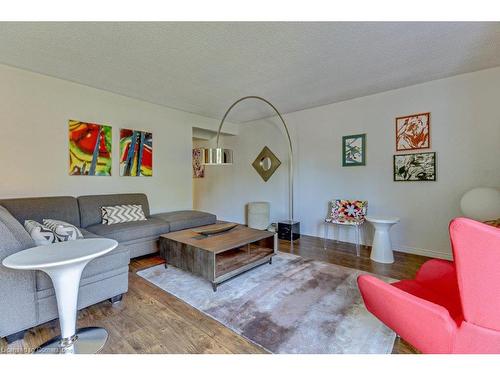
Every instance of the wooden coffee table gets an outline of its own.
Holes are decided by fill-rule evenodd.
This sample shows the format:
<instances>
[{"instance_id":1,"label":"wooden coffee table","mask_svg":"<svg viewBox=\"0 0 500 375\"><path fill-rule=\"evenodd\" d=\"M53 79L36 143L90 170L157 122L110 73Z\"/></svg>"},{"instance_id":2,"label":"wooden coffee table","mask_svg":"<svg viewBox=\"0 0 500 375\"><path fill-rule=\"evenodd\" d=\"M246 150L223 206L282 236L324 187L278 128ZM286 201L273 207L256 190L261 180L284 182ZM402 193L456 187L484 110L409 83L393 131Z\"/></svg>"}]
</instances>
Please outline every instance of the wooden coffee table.
<instances>
[{"instance_id":1,"label":"wooden coffee table","mask_svg":"<svg viewBox=\"0 0 500 375\"><path fill-rule=\"evenodd\" d=\"M271 232L254 229L239 225L229 231L208 236L199 234L190 229L170 233L160 236L160 255L165 259L166 263L189 272L202 277L211 282L214 292L219 284L229 279L253 268L266 263L270 263L278 248L277 234ZM197 229L210 229L218 224L195 228Z\"/></svg>"}]
</instances>

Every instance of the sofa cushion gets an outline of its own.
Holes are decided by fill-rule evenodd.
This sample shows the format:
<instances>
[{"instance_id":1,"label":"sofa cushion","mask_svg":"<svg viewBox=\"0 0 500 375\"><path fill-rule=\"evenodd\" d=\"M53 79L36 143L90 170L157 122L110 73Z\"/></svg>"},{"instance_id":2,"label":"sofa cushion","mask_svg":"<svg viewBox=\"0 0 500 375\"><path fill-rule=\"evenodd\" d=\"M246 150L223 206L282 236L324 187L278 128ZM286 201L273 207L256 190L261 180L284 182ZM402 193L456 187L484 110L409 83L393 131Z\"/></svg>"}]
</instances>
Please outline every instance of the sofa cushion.
<instances>
[{"instance_id":1,"label":"sofa cushion","mask_svg":"<svg viewBox=\"0 0 500 375\"><path fill-rule=\"evenodd\" d=\"M128 266L130 259L130 254L128 249L125 246L119 245L110 252L89 262L83 271L82 276L82 283L85 279L94 278L101 274L104 279L106 273ZM52 282L48 276L48 275L40 271L36 271L36 283L38 292L48 289L53 288ZM99 236L83 229L80 230L85 238L98 238Z\"/></svg>"},{"instance_id":2,"label":"sofa cushion","mask_svg":"<svg viewBox=\"0 0 500 375\"><path fill-rule=\"evenodd\" d=\"M34 242L29 234L7 209L0 205L0 261L7 256L22 250L35 246Z\"/></svg>"},{"instance_id":3,"label":"sofa cushion","mask_svg":"<svg viewBox=\"0 0 500 375\"><path fill-rule=\"evenodd\" d=\"M138 239L158 236L169 232L169 224L157 218L149 218L145 221L129 222L109 225L105 224L98 224L90 226L85 229L102 237L114 239L120 242L125 242Z\"/></svg>"},{"instance_id":4,"label":"sofa cushion","mask_svg":"<svg viewBox=\"0 0 500 375\"><path fill-rule=\"evenodd\" d=\"M0 200L0 205L4 206L20 223L24 223L27 220L33 220L40 222L47 218L65 221L79 227L80 225L80 216L78 208L78 203L75 197L61 196L58 197L24 198L8 199Z\"/></svg>"},{"instance_id":5,"label":"sofa cushion","mask_svg":"<svg viewBox=\"0 0 500 375\"><path fill-rule=\"evenodd\" d=\"M215 224L217 219L215 215L208 213L199 211L191 210L185 210L183 211L176 211L164 213L160 213L152 215L151 217L163 220L170 224L170 231L177 231L205 225Z\"/></svg>"},{"instance_id":6,"label":"sofa cushion","mask_svg":"<svg viewBox=\"0 0 500 375\"><path fill-rule=\"evenodd\" d=\"M77 198L80 212L81 222L81 226L84 228L102 223L101 207L105 206L124 205L130 204L135 205L141 205L145 216L148 217L150 213L148 200L146 194L135 193L131 194L120 194L98 195L81 196Z\"/></svg>"},{"instance_id":7,"label":"sofa cushion","mask_svg":"<svg viewBox=\"0 0 500 375\"><path fill-rule=\"evenodd\" d=\"M134 241L128 241L120 244L127 248L130 252L131 259L137 257L158 252L159 248L159 236L155 236L150 238L146 238Z\"/></svg>"},{"instance_id":8,"label":"sofa cushion","mask_svg":"<svg viewBox=\"0 0 500 375\"><path fill-rule=\"evenodd\" d=\"M88 229L79 228L81 233L82 233L84 239L91 238L102 238L102 236L100 236L87 230Z\"/></svg>"},{"instance_id":9,"label":"sofa cushion","mask_svg":"<svg viewBox=\"0 0 500 375\"><path fill-rule=\"evenodd\" d=\"M1 262L5 257L31 247L35 246L29 234L25 231L23 227L4 207L0 206L0 337L14 333L28 327L35 325L37 317L35 307L34 293L35 289L35 279L33 271L24 271L9 269L3 266Z\"/></svg>"}]
</instances>

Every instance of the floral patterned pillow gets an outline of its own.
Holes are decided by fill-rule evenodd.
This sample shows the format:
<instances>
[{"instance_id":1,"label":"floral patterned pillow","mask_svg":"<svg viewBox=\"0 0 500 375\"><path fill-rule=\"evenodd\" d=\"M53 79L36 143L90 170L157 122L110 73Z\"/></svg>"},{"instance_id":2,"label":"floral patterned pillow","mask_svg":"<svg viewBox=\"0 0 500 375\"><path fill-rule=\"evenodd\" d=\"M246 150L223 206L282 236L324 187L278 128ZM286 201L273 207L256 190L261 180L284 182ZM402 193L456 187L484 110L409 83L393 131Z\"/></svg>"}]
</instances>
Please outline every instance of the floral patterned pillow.
<instances>
[{"instance_id":1,"label":"floral patterned pillow","mask_svg":"<svg viewBox=\"0 0 500 375\"><path fill-rule=\"evenodd\" d=\"M329 202L329 215L327 218L327 222L338 223L357 223L359 224L364 222L366 216L368 203L367 201L357 200L351 200L337 199Z\"/></svg>"}]
</instances>

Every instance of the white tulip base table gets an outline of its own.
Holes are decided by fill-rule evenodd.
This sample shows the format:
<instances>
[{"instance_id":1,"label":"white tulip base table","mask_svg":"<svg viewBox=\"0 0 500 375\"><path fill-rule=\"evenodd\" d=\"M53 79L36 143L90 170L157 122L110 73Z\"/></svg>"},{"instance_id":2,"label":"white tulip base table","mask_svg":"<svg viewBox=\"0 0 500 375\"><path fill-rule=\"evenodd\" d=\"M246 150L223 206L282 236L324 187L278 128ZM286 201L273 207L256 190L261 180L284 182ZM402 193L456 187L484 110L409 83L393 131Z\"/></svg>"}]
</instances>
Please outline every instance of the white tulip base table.
<instances>
[{"instance_id":1,"label":"white tulip base table","mask_svg":"<svg viewBox=\"0 0 500 375\"><path fill-rule=\"evenodd\" d=\"M36 349L34 353L39 354L92 354L100 352L106 343L108 338L108 333L105 328L97 327L83 327L85 328L78 329L72 337L68 338L62 338L62 336L58 336L46 342Z\"/></svg>"},{"instance_id":2,"label":"white tulip base table","mask_svg":"<svg viewBox=\"0 0 500 375\"><path fill-rule=\"evenodd\" d=\"M400 219L396 217L373 217L367 216L366 220L374 226L375 230L370 259L374 261L380 263L390 264L394 262L394 259L390 234L390 230L393 225L399 222Z\"/></svg>"},{"instance_id":3,"label":"white tulip base table","mask_svg":"<svg viewBox=\"0 0 500 375\"><path fill-rule=\"evenodd\" d=\"M119 244L114 240L101 238L99 239L85 239L56 243L27 249L11 255L3 260L3 265L9 268L21 270L36 270L45 272L51 279L54 287L57 303L61 331L61 335L50 340L36 349L34 353L69 354L91 354L99 352L104 346L108 337L108 333L104 328L94 327L88 327L76 330L77 307L79 286L82 272L86 265L92 260L113 250Z\"/></svg>"}]
</instances>

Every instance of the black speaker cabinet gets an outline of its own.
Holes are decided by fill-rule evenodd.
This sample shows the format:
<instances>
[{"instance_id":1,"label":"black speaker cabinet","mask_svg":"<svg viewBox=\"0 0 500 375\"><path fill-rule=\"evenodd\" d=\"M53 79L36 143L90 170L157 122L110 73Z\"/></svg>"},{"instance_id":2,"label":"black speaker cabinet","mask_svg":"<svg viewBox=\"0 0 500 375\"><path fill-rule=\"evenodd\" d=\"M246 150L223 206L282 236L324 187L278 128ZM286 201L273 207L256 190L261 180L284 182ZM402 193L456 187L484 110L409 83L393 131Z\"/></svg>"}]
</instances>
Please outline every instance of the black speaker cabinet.
<instances>
[{"instance_id":1,"label":"black speaker cabinet","mask_svg":"<svg viewBox=\"0 0 500 375\"><path fill-rule=\"evenodd\" d=\"M281 239L290 241L294 241L299 238L300 238L300 222L296 221L285 220L283 221L278 222L278 238Z\"/></svg>"}]
</instances>

